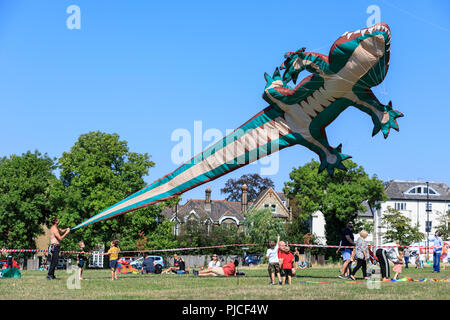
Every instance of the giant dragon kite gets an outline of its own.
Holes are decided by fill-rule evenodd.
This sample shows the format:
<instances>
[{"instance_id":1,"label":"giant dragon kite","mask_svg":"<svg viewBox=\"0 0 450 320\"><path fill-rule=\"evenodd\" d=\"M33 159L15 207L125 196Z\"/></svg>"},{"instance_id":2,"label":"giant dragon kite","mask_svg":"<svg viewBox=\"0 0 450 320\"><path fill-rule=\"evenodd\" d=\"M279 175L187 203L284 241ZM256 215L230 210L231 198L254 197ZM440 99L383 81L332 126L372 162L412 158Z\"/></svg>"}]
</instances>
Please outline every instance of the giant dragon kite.
<instances>
[{"instance_id":1,"label":"giant dragon kite","mask_svg":"<svg viewBox=\"0 0 450 320\"><path fill-rule=\"evenodd\" d=\"M381 103L370 90L385 79L389 64L391 34L388 25L380 23L371 27L353 32L347 32L335 41L331 48L328 56L311 52L305 52L304 48L286 54L284 63L270 76L265 73L266 85L263 97L270 105L222 140L209 147L174 171L107 209L76 226L75 229L169 199L210 181L270 154L287 147L300 144L317 153L320 159L319 171L327 170L329 174L333 174L335 168L346 170L342 162L351 156L341 153L341 145L334 148L329 145L325 129L341 113L349 106L353 106L368 114L372 119L374 126L372 134L376 134L381 130L386 139L391 128L398 130L397 118L403 116L400 112L393 110L391 102L386 105ZM311 73L294 88L287 85L291 81L296 84L299 73L305 69ZM281 77L280 70L285 70Z\"/></svg>"}]
</instances>

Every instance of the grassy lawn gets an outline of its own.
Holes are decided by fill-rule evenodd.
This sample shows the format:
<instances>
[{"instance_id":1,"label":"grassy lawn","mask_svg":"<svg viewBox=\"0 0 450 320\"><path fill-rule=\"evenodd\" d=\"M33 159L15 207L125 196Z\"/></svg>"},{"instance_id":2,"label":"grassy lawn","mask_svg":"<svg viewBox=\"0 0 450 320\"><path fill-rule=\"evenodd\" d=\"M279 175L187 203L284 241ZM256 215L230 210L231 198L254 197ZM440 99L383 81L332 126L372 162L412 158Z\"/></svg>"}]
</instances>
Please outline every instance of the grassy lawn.
<instances>
[{"instance_id":1,"label":"grassy lawn","mask_svg":"<svg viewBox=\"0 0 450 320\"><path fill-rule=\"evenodd\" d=\"M132 274L120 275L117 281L110 281L110 272L106 270L86 270L84 274L86 280L81 282L80 289L68 289L71 275L64 270L57 270L56 275L59 279L52 281L45 280L46 272L42 271L22 271L22 279L0 279L0 300L18 300L25 299L30 300L49 299L53 300L106 299L138 299L155 300L159 299L168 300L185 299L192 300L203 299L244 300L248 299L257 300L312 300L345 299L355 300L430 299L450 300L450 282L411 282L379 283L379 289L369 289L366 282L354 282L338 279L338 267L319 267L302 270L298 270L299 277L293 278L292 286L268 286L267 265L250 268L240 267L238 271L244 271L246 275L238 278L218 278L194 277L192 273L185 275L146 275ZM433 274L431 267L420 270L404 268L401 277L410 277L417 281L423 278L450 279L450 268L438 274ZM299 281L326 282L328 283L303 283Z\"/></svg>"}]
</instances>

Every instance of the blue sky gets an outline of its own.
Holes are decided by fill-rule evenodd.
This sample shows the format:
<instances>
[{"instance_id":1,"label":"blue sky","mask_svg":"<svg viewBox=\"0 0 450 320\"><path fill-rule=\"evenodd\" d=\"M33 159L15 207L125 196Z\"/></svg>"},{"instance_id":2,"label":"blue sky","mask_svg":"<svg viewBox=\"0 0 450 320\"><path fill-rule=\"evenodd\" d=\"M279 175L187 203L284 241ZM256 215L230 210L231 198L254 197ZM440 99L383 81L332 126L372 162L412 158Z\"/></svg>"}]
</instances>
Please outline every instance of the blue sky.
<instances>
[{"instance_id":1,"label":"blue sky","mask_svg":"<svg viewBox=\"0 0 450 320\"><path fill-rule=\"evenodd\" d=\"M385 81L373 91L384 104L392 100L394 107L406 116L399 119L400 132L392 131L386 141L381 134L371 138L372 122L367 115L351 107L326 129L331 146L343 145L343 152L349 155L371 175L376 173L381 180L399 179L450 182L449 104L448 100L450 63L448 57L450 46L450 1L440 1L290 1L243 0L239 1L198 1L52 0L0 0L0 108L1 112L0 141L0 156L7 156L37 149L54 157L59 157L72 146L81 134L96 130L119 134L134 152L148 152L156 164L146 179L148 184L179 167L171 161L171 152L177 142L171 141L171 133L180 127L193 133L194 121L202 121L203 130L214 128L223 132L241 125L267 105L261 97L265 85L264 72L270 73L283 62L283 53L305 47L309 50L327 54L332 43L345 32L364 28L369 15L366 11L371 4L380 7L381 20L391 27L392 35L390 68ZM297 146L279 152L279 169L277 174L269 176L280 191L293 168L318 157L305 147ZM261 165L250 165L184 194L183 199L204 197L204 189L209 185L213 191L213 199L224 199L219 190L228 178L236 178L245 173L260 172ZM78 5L81 10L81 30L69 30L66 26L68 5Z\"/></svg>"}]
</instances>

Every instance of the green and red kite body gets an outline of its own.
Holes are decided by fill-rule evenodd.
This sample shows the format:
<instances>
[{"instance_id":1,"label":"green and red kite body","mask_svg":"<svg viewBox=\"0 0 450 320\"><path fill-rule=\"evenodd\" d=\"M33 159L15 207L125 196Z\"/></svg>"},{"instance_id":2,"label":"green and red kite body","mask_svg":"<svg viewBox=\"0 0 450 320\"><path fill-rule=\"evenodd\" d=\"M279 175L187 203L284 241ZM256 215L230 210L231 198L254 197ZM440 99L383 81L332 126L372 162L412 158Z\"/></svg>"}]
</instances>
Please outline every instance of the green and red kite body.
<instances>
[{"instance_id":1,"label":"green and red kite body","mask_svg":"<svg viewBox=\"0 0 450 320\"><path fill-rule=\"evenodd\" d=\"M174 171L78 225L74 229L117 216L176 196L286 147L300 144L317 153L321 162L319 171L327 170L331 175L335 168L346 169L342 162L350 156L341 153L341 145L335 148L331 147L328 142L325 129L341 113L349 106L353 106L370 115L374 124L373 135L381 131L386 139L391 128L398 130L397 118L403 116L400 112L393 110L391 102L386 105L381 103L369 88L379 85L385 79L389 64L391 34L389 27L382 22L371 27L345 34L335 41L331 48L328 56L311 52L305 52L304 48L294 52L288 52L281 67L284 73L281 77L280 69L276 68L273 76L265 75L267 82L263 97L270 105L223 139L182 165ZM305 69L312 73L293 88L287 84L291 81L296 84L299 73Z\"/></svg>"}]
</instances>

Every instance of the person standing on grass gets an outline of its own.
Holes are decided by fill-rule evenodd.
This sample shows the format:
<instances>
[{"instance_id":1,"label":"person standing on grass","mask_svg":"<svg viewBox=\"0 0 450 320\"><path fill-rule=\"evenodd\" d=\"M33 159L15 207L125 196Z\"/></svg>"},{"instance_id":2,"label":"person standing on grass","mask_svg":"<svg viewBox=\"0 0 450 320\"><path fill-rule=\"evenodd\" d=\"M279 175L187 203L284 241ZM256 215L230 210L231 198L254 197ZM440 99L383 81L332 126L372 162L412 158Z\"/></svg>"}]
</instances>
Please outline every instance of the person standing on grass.
<instances>
[{"instance_id":1,"label":"person standing on grass","mask_svg":"<svg viewBox=\"0 0 450 320\"><path fill-rule=\"evenodd\" d=\"M275 274L277 275L280 286L282 284L281 280L280 267L278 255L280 239L280 237L278 234L277 239L277 243L275 243L272 239L269 243L269 247L266 252L266 260L267 258L269 263L268 266L268 271L270 279L270 283L268 284L273 285L275 282Z\"/></svg>"},{"instance_id":2,"label":"person standing on grass","mask_svg":"<svg viewBox=\"0 0 450 320\"><path fill-rule=\"evenodd\" d=\"M356 242L355 244L356 246L354 250L354 255L356 259L357 263L356 267L353 270L350 276L352 280L356 280L354 276L355 276L356 273L361 267L364 279L368 280L367 273L367 262L369 255L367 244L365 240L367 238L368 234L367 230L362 230L359 234L360 236Z\"/></svg>"},{"instance_id":3,"label":"person standing on grass","mask_svg":"<svg viewBox=\"0 0 450 320\"><path fill-rule=\"evenodd\" d=\"M392 279L396 280L398 279L398 275L402 272L402 267L404 260L404 252L400 251L398 257L398 258L394 263L393 272L395 272L394 278Z\"/></svg>"},{"instance_id":4,"label":"person standing on grass","mask_svg":"<svg viewBox=\"0 0 450 320\"><path fill-rule=\"evenodd\" d=\"M441 237L440 238L441 234L439 231L436 231L434 239L433 239L429 241L433 241L433 272L439 273L440 271L440 259L442 251L443 243L443 241Z\"/></svg>"},{"instance_id":5,"label":"person standing on grass","mask_svg":"<svg viewBox=\"0 0 450 320\"><path fill-rule=\"evenodd\" d=\"M354 226L352 221L351 221L347 223L347 228L343 231L342 236L341 245L344 247L353 246L355 245L354 240L354 236L352 231ZM341 266L339 278L344 279L348 278L345 276L345 275L349 266L351 262L352 251L354 251L350 248L344 248L342 251L343 263L342 268ZM349 275L348 277L350 277L350 273Z\"/></svg>"},{"instance_id":6,"label":"person standing on grass","mask_svg":"<svg viewBox=\"0 0 450 320\"><path fill-rule=\"evenodd\" d=\"M404 261L405 265L405 268L408 268L408 265L410 257L410 251L408 247L406 247L403 252Z\"/></svg>"},{"instance_id":7,"label":"person standing on grass","mask_svg":"<svg viewBox=\"0 0 450 320\"><path fill-rule=\"evenodd\" d=\"M299 267L300 253L301 252L299 252L297 247L295 247L294 256L294 269L295 269Z\"/></svg>"},{"instance_id":8,"label":"person standing on grass","mask_svg":"<svg viewBox=\"0 0 450 320\"><path fill-rule=\"evenodd\" d=\"M389 260L395 264L399 259L399 255L398 248L400 245L400 241L397 241L380 246L376 251L376 256L380 264L381 273L383 281L389 280L390 276L390 271Z\"/></svg>"},{"instance_id":9,"label":"person standing on grass","mask_svg":"<svg viewBox=\"0 0 450 320\"><path fill-rule=\"evenodd\" d=\"M84 251L85 245L83 241L80 241L78 244L80 249L77 254L77 264L79 269L78 270L79 280L84 280L82 276L82 275L86 261L87 261L85 254L85 249Z\"/></svg>"},{"instance_id":10,"label":"person standing on grass","mask_svg":"<svg viewBox=\"0 0 450 320\"><path fill-rule=\"evenodd\" d=\"M119 245L118 247L119 242L118 240L114 240L112 241L111 242L111 246L107 253L110 257L110 262L109 262L111 270L111 280L117 280L117 270L119 254L120 250Z\"/></svg>"},{"instance_id":11,"label":"person standing on grass","mask_svg":"<svg viewBox=\"0 0 450 320\"><path fill-rule=\"evenodd\" d=\"M60 221L55 217L51 219L52 226L50 229L50 239L49 256L51 253L51 260L49 269L47 277L46 276L47 280L51 280L56 279L54 274L56 267L58 263L60 248L60 244L63 239L67 236L70 231L70 227L63 230L60 230L58 226ZM63 235L60 234L63 233Z\"/></svg>"},{"instance_id":12,"label":"person standing on grass","mask_svg":"<svg viewBox=\"0 0 450 320\"><path fill-rule=\"evenodd\" d=\"M289 246L284 246L283 251L279 250L278 256L280 263L282 279L282 283L283 283L287 282L290 286L292 283L292 275L293 263L294 257L290 250Z\"/></svg>"}]
</instances>

